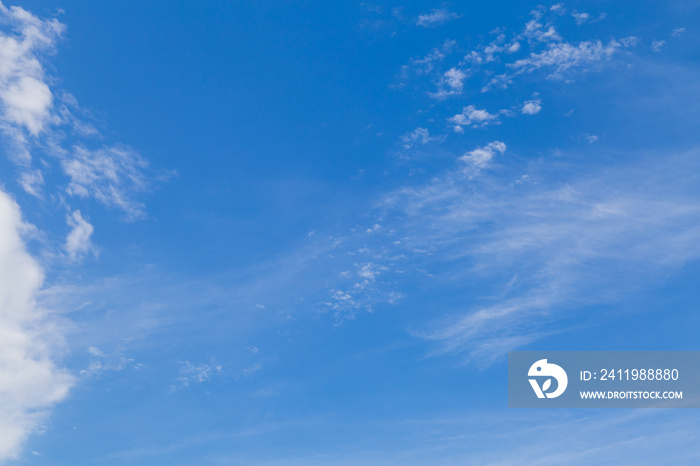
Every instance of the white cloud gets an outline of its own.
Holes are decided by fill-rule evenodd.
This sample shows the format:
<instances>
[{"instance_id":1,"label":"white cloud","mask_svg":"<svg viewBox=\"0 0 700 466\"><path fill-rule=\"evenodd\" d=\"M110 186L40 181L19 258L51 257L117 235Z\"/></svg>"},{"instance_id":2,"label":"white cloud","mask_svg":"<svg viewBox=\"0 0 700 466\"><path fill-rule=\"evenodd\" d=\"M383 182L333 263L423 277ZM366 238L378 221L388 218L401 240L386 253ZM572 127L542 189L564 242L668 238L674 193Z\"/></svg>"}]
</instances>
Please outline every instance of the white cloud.
<instances>
[{"instance_id":1,"label":"white cloud","mask_svg":"<svg viewBox=\"0 0 700 466\"><path fill-rule=\"evenodd\" d=\"M244 368L241 370L241 374L247 377L248 377L259 371L262 368L262 364L258 363L256 363L251 366Z\"/></svg>"},{"instance_id":2,"label":"white cloud","mask_svg":"<svg viewBox=\"0 0 700 466\"><path fill-rule=\"evenodd\" d=\"M521 112L522 114L533 115L539 113L541 110L541 98L536 98L525 102L522 108Z\"/></svg>"},{"instance_id":3,"label":"white cloud","mask_svg":"<svg viewBox=\"0 0 700 466\"><path fill-rule=\"evenodd\" d=\"M82 147L78 146L62 160L63 171L71 178L66 191L71 195L84 198L93 197L105 205L121 209L127 216L130 221L144 216L144 205L133 198L149 188L149 184L144 172L149 165L138 153L128 148L116 147L105 147L92 151Z\"/></svg>"},{"instance_id":4,"label":"white cloud","mask_svg":"<svg viewBox=\"0 0 700 466\"><path fill-rule=\"evenodd\" d=\"M551 44L543 53L531 53L529 57L516 61L508 66L516 71L529 73L544 68L552 68L551 77L561 77L563 73L572 70L611 58L614 53L623 45L616 41L612 41L605 45L598 41L584 41L575 46L567 42Z\"/></svg>"},{"instance_id":5,"label":"white cloud","mask_svg":"<svg viewBox=\"0 0 700 466\"><path fill-rule=\"evenodd\" d=\"M506 50L507 53L514 53L521 49L521 45L520 43L516 41L509 45L507 49Z\"/></svg>"},{"instance_id":6,"label":"white cloud","mask_svg":"<svg viewBox=\"0 0 700 466\"><path fill-rule=\"evenodd\" d=\"M686 29L685 27L678 27L680 28L675 28L671 33L672 37L679 37L683 35L685 33Z\"/></svg>"},{"instance_id":7,"label":"white cloud","mask_svg":"<svg viewBox=\"0 0 700 466\"><path fill-rule=\"evenodd\" d=\"M618 41L625 47L633 48L637 45L639 40L637 37L633 36L628 36L630 37L623 38Z\"/></svg>"},{"instance_id":8,"label":"white cloud","mask_svg":"<svg viewBox=\"0 0 700 466\"><path fill-rule=\"evenodd\" d=\"M92 359L88 367L80 371L80 375L84 377L100 377L110 372L119 372L130 366L135 369L140 369L146 366L142 364L135 364L133 359L118 355L110 355L105 353L96 347L89 347L88 351L92 357Z\"/></svg>"},{"instance_id":9,"label":"white cloud","mask_svg":"<svg viewBox=\"0 0 700 466\"><path fill-rule=\"evenodd\" d=\"M465 61L472 63L474 65L481 65L499 61L499 55L503 53L510 54L517 52L521 48L521 44L519 41L523 38L520 36L516 36L509 41L506 41L506 36L498 29L491 32L498 33L495 39L488 44L480 47L472 51L464 57Z\"/></svg>"},{"instance_id":10,"label":"white cloud","mask_svg":"<svg viewBox=\"0 0 700 466\"><path fill-rule=\"evenodd\" d=\"M431 137L428 129L419 127L414 130L406 133L400 137L401 142L404 148L409 149L415 145L419 144L423 145L436 140L441 139L439 138Z\"/></svg>"},{"instance_id":11,"label":"white cloud","mask_svg":"<svg viewBox=\"0 0 700 466\"><path fill-rule=\"evenodd\" d=\"M557 32L555 27L551 25L544 25L536 19L534 19L527 22L521 35L533 43L548 43L563 40Z\"/></svg>"},{"instance_id":12,"label":"white cloud","mask_svg":"<svg viewBox=\"0 0 700 466\"><path fill-rule=\"evenodd\" d=\"M39 170L24 170L20 176L19 182L23 189L28 193L36 197L40 197L41 195L42 186L44 185L44 180L42 172Z\"/></svg>"},{"instance_id":13,"label":"white cloud","mask_svg":"<svg viewBox=\"0 0 700 466\"><path fill-rule=\"evenodd\" d=\"M496 56L505 50L506 46L504 44L506 35L500 33L492 42L487 45L482 49L484 56L484 62L491 62L496 60Z\"/></svg>"},{"instance_id":14,"label":"white cloud","mask_svg":"<svg viewBox=\"0 0 700 466\"><path fill-rule=\"evenodd\" d=\"M0 101L2 105L3 130L10 133L16 138L21 139L23 130L36 137L44 128L50 117L53 97L48 85L44 82L45 72L38 58L40 54L53 52L56 42L64 31L64 26L56 20L43 21L19 7L6 7L0 3L0 20L12 28L12 33L0 32Z\"/></svg>"},{"instance_id":15,"label":"white cloud","mask_svg":"<svg viewBox=\"0 0 700 466\"><path fill-rule=\"evenodd\" d=\"M663 40L659 40L657 41L653 41L651 45L653 51L655 52L659 52L665 47L666 43L667 42Z\"/></svg>"},{"instance_id":16,"label":"white cloud","mask_svg":"<svg viewBox=\"0 0 700 466\"><path fill-rule=\"evenodd\" d=\"M353 285L354 290L361 290L374 283L378 275L388 270L388 268L380 264L376 264L369 262L371 263L355 264L356 274L361 280Z\"/></svg>"},{"instance_id":17,"label":"white cloud","mask_svg":"<svg viewBox=\"0 0 700 466\"><path fill-rule=\"evenodd\" d=\"M497 35L493 40L472 50L445 72L436 73L435 80L438 84L438 90L429 94L435 97L442 98L463 93L465 80L469 78L477 82L480 73L486 77L486 84L480 83L482 93L495 88L508 88L517 76L538 71L548 71L547 78L566 79L575 74L602 68L602 63L612 59L615 54L625 48L635 47L637 41L637 37L627 37L617 40L613 39L606 43L599 40L585 40L578 42L567 42L560 34L554 22L559 20L565 9L559 5L554 5L550 13L542 8L531 12L532 16L519 32L507 35L504 28L497 28L490 32ZM412 59L409 65L404 66L400 75L404 81L408 76L408 72L413 69L419 74L430 74L436 72L434 64L445 59L446 55L440 48L435 49L423 59ZM574 12L573 17L580 23L584 21L595 22L605 18L605 12L595 17L587 13ZM527 48L527 55L513 61L514 54L523 50ZM449 41L451 50L455 44L455 41Z\"/></svg>"},{"instance_id":18,"label":"white cloud","mask_svg":"<svg viewBox=\"0 0 700 466\"><path fill-rule=\"evenodd\" d=\"M79 259L94 249L91 239L93 232L93 226L82 217L80 210L76 210L67 217L67 224L72 228L66 239L64 247L70 259L74 261Z\"/></svg>"},{"instance_id":19,"label":"white cloud","mask_svg":"<svg viewBox=\"0 0 700 466\"><path fill-rule=\"evenodd\" d=\"M445 23L452 20L460 18L460 15L457 14L446 9L434 9L429 12L419 15L419 16L416 22L416 25L424 27L434 27Z\"/></svg>"},{"instance_id":20,"label":"white cloud","mask_svg":"<svg viewBox=\"0 0 700 466\"><path fill-rule=\"evenodd\" d=\"M519 49L519 39L525 38L531 51L527 57L506 63L505 68L511 71L494 75L493 70L489 74L493 76L483 88L482 93L494 88L507 88L516 76L541 70L549 70L548 77L562 79L568 74L589 70L605 60L610 60L615 53L622 48L634 47L637 41L637 37L629 37L618 40L611 40L607 45L598 40L590 41L583 41L575 44L564 41L552 25L545 26L535 18L527 23L522 33L512 38L510 46L490 46L492 58L482 58L482 54L476 51L472 52L473 56L480 59L478 63L471 61L475 65L465 71L470 74L476 66L493 61L493 54L502 51L510 52L512 47Z\"/></svg>"},{"instance_id":21,"label":"white cloud","mask_svg":"<svg viewBox=\"0 0 700 466\"><path fill-rule=\"evenodd\" d=\"M480 52L474 50L469 53L470 54L465 55L464 60L473 64L474 65L479 65L483 63L483 58Z\"/></svg>"},{"instance_id":22,"label":"white cloud","mask_svg":"<svg viewBox=\"0 0 700 466\"><path fill-rule=\"evenodd\" d=\"M440 90L435 93L431 93L432 96L438 98L443 98L454 95L458 95L463 92L464 82L469 75L462 70L454 67L443 74L439 83Z\"/></svg>"},{"instance_id":23,"label":"white cloud","mask_svg":"<svg viewBox=\"0 0 700 466\"><path fill-rule=\"evenodd\" d=\"M477 67L496 61L496 54L503 52L510 53L518 51L523 44L531 49L528 56L515 61L506 61L505 65L507 72L502 72L492 69L487 72L491 77L488 83L483 87L482 93L494 88L507 88L516 76L541 70L549 70L549 78L565 78L565 74L590 70L605 60L610 60L615 53L623 48L634 47L637 42L637 37L627 37L619 40L612 40L605 44L598 40L587 40L576 43L566 42L558 32L554 25L543 20L543 13L534 11L534 18L527 22L521 32L515 35L507 41L505 35L500 34L498 38L487 46L479 48L465 57L465 61L472 63L472 67L464 71L469 74L474 72ZM576 12L572 14L579 21L598 21L606 16L602 13L597 19L591 20L589 14ZM556 5L552 10L558 14L565 10Z\"/></svg>"},{"instance_id":24,"label":"white cloud","mask_svg":"<svg viewBox=\"0 0 700 466\"><path fill-rule=\"evenodd\" d=\"M362 306L360 303L356 302L353 296L344 291L336 289L329 290L330 296L329 300L325 303L328 308L333 311L336 318L336 325L340 325L345 320L354 320L356 317L356 310Z\"/></svg>"},{"instance_id":25,"label":"white cloud","mask_svg":"<svg viewBox=\"0 0 700 466\"><path fill-rule=\"evenodd\" d=\"M464 127L465 126L470 126L476 128L484 127L490 124L499 124L498 115L489 113L487 110L482 109L478 109L472 105L463 108L462 112L453 116L447 120L456 125L455 129Z\"/></svg>"},{"instance_id":26,"label":"white cloud","mask_svg":"<svg viewBox=\"0 0 700 466\"><path fill-rule=\"evenodd\" d=\"M391 286L391 278L384 280L390 275L396 272L394 263L397 258L387 259L385 263L381 263L385 258L382 253L363 247L350 255L350 257L363 256L372 260L365 262L357 262L352 264L353 270L345 270L337 273L338 281L333 288L328 290L328 296L323 303L326 310L332 312L337 326L343 325L344 321L354 320L361 311L372 313L376 305L395 305L402 299L403 295L397 291L384 289ZM380 228L373 231L365 230L368 234L377 235L380 240L387 231L379 236Z\"/></svg>"},{"instance_id":27,"label":"white cloud","mask_svg":"<svg viewBox=\"0 0 700 466\"><path fill-rule=\"evenodd\" d=\"M559 3L554 5L553 4L550 8L550 11L560 15L565 13L566 10L563 4Z\"/></svg>"},{"instance_id":28,"label":"white cloud","mask_svg":"<svg viewBox=\"0 0 700 466\"><path fill-rule=\"evenodd\" d=\"M456 41L452 40L446 40L441 46L433 49L426 56L418 58L410 58L408 65L403 65L399 74L400 82L402 86L412 72L418 75L423 75L431 73L434 69L436 64L444 60L446 57L452 50L456 44Z\"/></svg>"},{"instance_id":29,"label":"white cloud","mask_svg":"<svg viewBox=\"0 0 700 466\"><path fill-rule=\"evenodd\" d=\"M98 356L101 357L106 355L98 348L96 347L89 347L88 350L89 353L94 356Z\"/></svg>"},{"instance_id":30,"label":"white cloud","mask_svg":"<svg viewBox=\"0 0 700 466\"><path fill-rule=\"evenodd\" d=\"M596 135L592 134L584 133L583 138L587 141L591 144L592 144L598 141L599 139L600 138Z\"/></svg>"},{"instance_id":31,"label":"white cloud","mask_svg":"<svg viewBox=\"0 0 700 466\"><path fill-rule=\"evenodd\" d=\"M222 366L215 363L213 361L209 364L194 365L189 361L185 361L180 368L178 372L178 381L183 388L188 386L193 383L200 384L209 380L215 376L221 374L222 370Z\"/></svg>"},{"instance_id":32,"label":"white cloud","mask_svg":"<svg viewBox=\"0 0 700 466\"><path fill-rule=\"evenodd\" d=\"M447 84L457 93L461 93L463 89L463 85L464 81L467 76L463 71L456 68L452 68L444 74L444 76Z\"/></svg>"},{"instance_id":33,"label":"white cloud","mask_svg":"<svg viewBox=\"0 0 700 466\"><path fill-rule=\"evenodd\" d=\"M72 383L72 377L57 367L52 357L62 344L62 339L50 317L49 313L37 306L36 295L43 283L43 271L33 258L28 254L20 233L26 228L22 221L19 207L8 195L0 190L0 461L15 457L27 436L37 429L48 414L51 406L65 398Z\"/></svg>"},{"instance_id":34,"label":"white cloud","mask_svg":"<svg viewBox=\"0 0 700 466\"><path fill-rule=\"evenodd\" d=\"M498 141L494 141L480 148L475 149L460 157L459 160L474 168L481 169L486 168L497 153L503 154L507 147L505 143Z\"/></svg>"},{"instance_id":35,"label":"white cloud","mask_svg":"<svg viewBox=\"0 0 700 466\"><path fill-rule=\"evenodd\" d=\"M26 128L31 134L35 136L43 129L45 121L48 119L53 99L52 94L47 85L43 82L37 79L24 76L0 91L0 98L4 105L4 118L17 125Z\"/></svg>"},{"instance_id":36,"label":"white cloud","mask_svg":"<svg viewBox=\"0 0 700 466\"><path fill-rule=\"evenodd\" d=\"M580 13L575 11L571 14L575 19L575 21L577 25L581 25L582 24L590 19L590 15L588 13L582 12Z\"/></svg>"}]
</instances>

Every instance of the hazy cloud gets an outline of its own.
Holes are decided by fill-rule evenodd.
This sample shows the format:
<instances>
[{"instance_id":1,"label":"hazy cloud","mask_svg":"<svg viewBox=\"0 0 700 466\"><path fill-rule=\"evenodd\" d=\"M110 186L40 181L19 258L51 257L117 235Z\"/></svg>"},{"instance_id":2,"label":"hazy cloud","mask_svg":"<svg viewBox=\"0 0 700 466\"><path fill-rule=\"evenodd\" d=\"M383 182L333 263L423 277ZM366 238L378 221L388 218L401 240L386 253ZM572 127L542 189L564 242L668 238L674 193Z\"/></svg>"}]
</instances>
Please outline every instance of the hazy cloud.
<instances>
[{"instance_id":1,"label":"hazy cloud","mask_svg":"<svg viewBox=\"0 0 700 466\"><path fill-rule=\"evenodd\" d=\"M461 16L444 8L442 9L434 9L427 13L421 14L416 21L416 25L424 27L434 27L455 19L457 19Z\"/></svg>"},{"instance_id":2,"label":"hazy cloud","mask_svg":"<svg viewBox=\"0 0 700 466\"><path fill-rule=\"evenodd\" d=\"M419 127L414 130L406 133L400 137L401 142L404 148L408 149L417 144L423 145L428 143L436 139L436 138L431 137L428 129Z\"/></svg>"},{"instance_id":3,"label":"hazy cloud","mask_svg":"<svg viewBox=\"0 0 700 466\"><path fill-rule=\"evenodd\" d=\"M588 13L582 12L577 12L575 11L571 14L574 18L577 25L581 25L582 24L590 19L590 15Z\"/></svg>"},{"instance_id":4,"label":"hazy cloud","mask_svg":"<svg viewBox=\"0 0 700 466\"><path fill-rule=\"evenodd\" d=\"M485 277L502 284L485 294L483 303L472 305L450 317L436 321L419 335L441 343L441 351L467 352L469 358L490 358L544 336L546 325L560 312L590 303L610 302L646 283L652 284L665 271L678 268L700 256L700 210L696 201L697 151L617 168L600 173L587 173L555 182L539 178L538 183L512 183L507 179L486 174L463 181L463 167L459 167L421 186L402 189L387 196L384 206L400 220L390 226L399 236L405 231L411 231L410 251L432 251L412 258L425 266L426 261L437 260L456 282L475 280ZM460 157L460 163L476 169L489 166L495 154L505 151L505 144L494 142Z\"/></svg>"},{"instance_id":5,"label":"hazy cloud","mask_svg":"<svg viewBox=\"0 0 700 466\"><path fill-rule=\"evenodd\" d=\"M685 27L678 27L680 28L675 28L671 33L672 36L675 37L679 37L683 35L685 33L686 29Z\"/></svg>"},{"instance_id":6,"label":"hazy cloud","mask_svg":"<svg viewBox=\"0 0 700 466\"><path fill-rule=\"evenodd\" d=\"M64 247L70 259L74 261L79 259L94 249L91 239L93 232L93 226L82 217L80 210L76 210L67 217L67 223L72 228L66 239Z\"/></svg>"},{"instance_id":7,"label":"hazy cloud","mask_svg":"<svg viewBox=\"0 0 700 466\"><path fill-rule=\"evenodd\" d=\"M136 219L145 216L144 205L135 199L136 195L141 193L148 189L149 181L144 173L149 164L136 152L128 148L120 147L105 147L95 150L91 150L78 146L62 160L63 171L71 178L66 191L71 195L84 198L93 197L108 207L115 207L124 212L129 220Z\"/></svg>"},{"instance_id":8,"label":"hazy cloud","mask_svg":"<svg viewBox=\"0 0 700 466\"><path fill-rule=\"evenodd\" d=\"M665 47L666 43L667 42L663 40L659 40L657 41L653 41L651 45L652 50L655 52L659 52Z\"/></svg>"},{"instance_id":9,"label":"hazy cloud","mask_svg":"<svg viewBox=\"0 0 700 466\"><path fill-rule=\"evenodd\" d=\"M196 365L186 360L181 366L178 372L178 381L181 388L185 388L192 384L200 384L209 380L215 376L221 374L222 370L222 366L213 362Z\"/></svg>"},{"instance_id":10,"label":"hazy cloud","mask_svg":"<svg viewBox=\"0 0 700 466\"><path fill-rule=\"evenodd\" d=\"M457 42L453 40L447 40L439 47L433 48L427 55L417 58L411 58L408 64L402 66L399 75L399 86L403 86L412 73L418 76L429 74L434 70L436 65L444 60L448 54L450 54Z\"/></svg>"}]
</instances>

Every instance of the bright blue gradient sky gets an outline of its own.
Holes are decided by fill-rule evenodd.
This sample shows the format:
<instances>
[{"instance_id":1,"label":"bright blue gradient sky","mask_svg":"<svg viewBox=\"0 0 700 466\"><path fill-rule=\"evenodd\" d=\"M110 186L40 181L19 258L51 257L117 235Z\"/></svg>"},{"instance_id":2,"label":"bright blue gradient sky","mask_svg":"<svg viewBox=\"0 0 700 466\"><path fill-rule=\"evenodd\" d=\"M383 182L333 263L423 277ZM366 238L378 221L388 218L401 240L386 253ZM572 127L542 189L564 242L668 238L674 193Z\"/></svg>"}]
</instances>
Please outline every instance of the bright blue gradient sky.
<instances>
[{"instance_id":1,"label":"bright blue gradient sky","mask_svg":"<svg viewBox=\"0 0 700 466\"><path fill-rule=\"evenodd\" d=\"M255 465L698 464L700 422L692 410L508 410L506 356L508 350L698 350L700 255L700 1L546 2L314 2L280 1L85 2L50 0L0 6L0 307L0 461L13 465Z\"/></svg>"}]
</instances>

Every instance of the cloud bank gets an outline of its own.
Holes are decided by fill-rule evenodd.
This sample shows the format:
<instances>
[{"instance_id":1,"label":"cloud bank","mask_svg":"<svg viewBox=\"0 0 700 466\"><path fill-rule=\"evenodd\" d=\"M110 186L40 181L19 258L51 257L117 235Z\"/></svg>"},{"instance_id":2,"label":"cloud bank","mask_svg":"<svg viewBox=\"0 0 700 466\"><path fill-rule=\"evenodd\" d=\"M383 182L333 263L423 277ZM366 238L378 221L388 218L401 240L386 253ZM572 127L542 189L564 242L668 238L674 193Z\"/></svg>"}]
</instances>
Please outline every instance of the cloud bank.
<instances>
[{"instance_id":1,"label":"cloud bank","mask_svg":"<svg viewBox=\"0 0 700 466\"><path fill-rule=\"evenodd\" d=\"M22 238L22 232L28 228L22 221L19 206L5 193L0 190L0 461L17 456L22 443L28 435L37 429L48 413L49 408L66 397L73 380L66 370L59 368L53 356L61 351L62 337L51 314L37 306L36 294L43 284L43 270L28 252Z\"/></svg>"}]
</instances>

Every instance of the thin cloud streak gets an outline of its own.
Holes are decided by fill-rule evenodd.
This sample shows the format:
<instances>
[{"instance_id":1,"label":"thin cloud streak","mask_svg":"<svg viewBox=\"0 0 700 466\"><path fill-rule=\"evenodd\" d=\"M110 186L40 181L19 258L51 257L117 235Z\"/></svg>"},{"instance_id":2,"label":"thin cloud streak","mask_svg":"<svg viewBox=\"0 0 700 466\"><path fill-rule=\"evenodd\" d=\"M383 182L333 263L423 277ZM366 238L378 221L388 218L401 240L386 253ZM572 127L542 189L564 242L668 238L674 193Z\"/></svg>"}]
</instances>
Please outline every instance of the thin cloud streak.
<instances>
[{"instance_id":1,"label":"thin cloud streak","mask_svg":"<svg viewBox=\"0 0 700 466\"><path fill-rule=\"evenodd\" d=\"M416 21L416 26L427 27L435 27L456 19L460 18L460 15L443 8L439 9L434 9L429 12L419 15Z\"/></svg>"},{"instance_id":2,"label":"thin cloud streak","mask_svg":"<svg viewBox=\"0 0 700 466\"><path fill-rule=\"evenodd\" d=\"M492 302L484 305L466 304L463 311L452 310L453 317L443 319L416 334L440 344L440 351L464 353L468 360L491 352L492 359L506 351L540 337L547 327L563 317L564 307L572 312L587 305L610 303L667 273L677 270L689 262L700 258L700 208L697 204L697 149L689 153L665 158L664 162L652 161L624 166L604 172L577 176L558 183L545 183L544 174L535 174L540 183L509 183L487 173L467 184L456 170L421 187L400 190L387 196L382 203L387 210L384 216L404 219L390 226L415 250L433 249L433 257L420 258L422 264L445 262L454 272L453 280L471 280L489 277L503 280L502 289L493 291L496 297L483 296L475 301Z\"/></svg>"}]
</instances>

